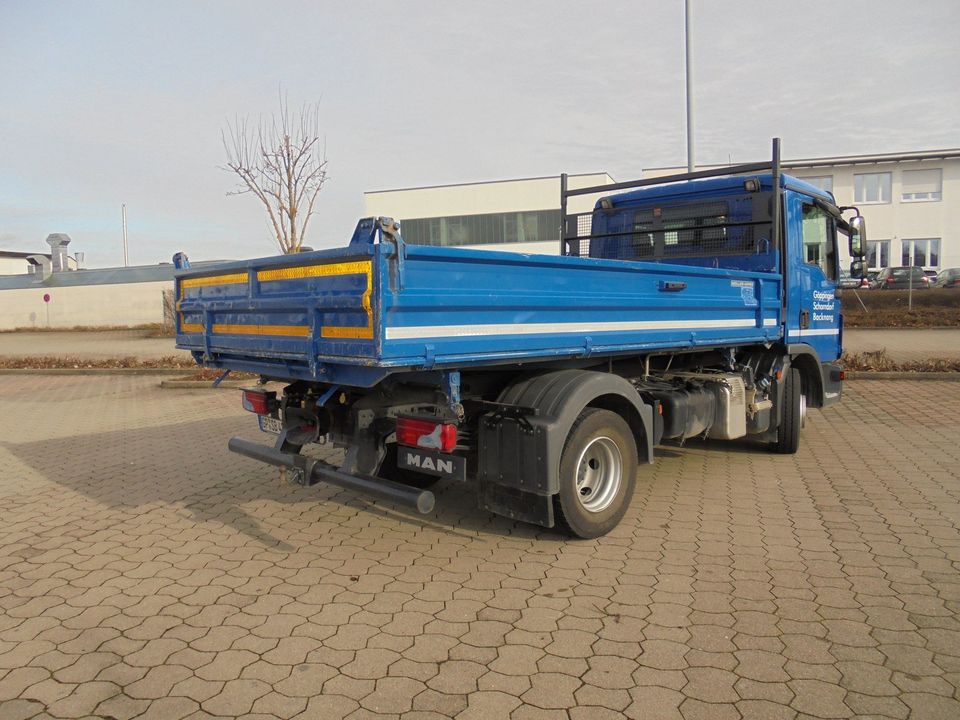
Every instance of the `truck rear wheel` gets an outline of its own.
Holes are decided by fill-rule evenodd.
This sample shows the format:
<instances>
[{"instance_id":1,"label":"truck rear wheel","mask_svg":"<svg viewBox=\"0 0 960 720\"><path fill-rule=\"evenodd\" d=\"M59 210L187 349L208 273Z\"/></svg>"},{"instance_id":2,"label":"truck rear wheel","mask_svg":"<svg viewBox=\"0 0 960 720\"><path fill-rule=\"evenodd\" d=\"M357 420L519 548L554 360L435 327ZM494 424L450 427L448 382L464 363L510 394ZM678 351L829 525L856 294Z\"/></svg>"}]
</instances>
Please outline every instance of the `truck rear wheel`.
<instances>
[{"instance_id":1,"label":"truck rear wheel","mask_svg":"<svg viewBox=\"0 0 960 720\"><path fill-rule=\"evenodd\" d=\"M784 388L781 420L777 430L777 440L772 444L772 448L775 452L783 454L792 454L797 452L800 442L800 431L804 423L805 407L805 398L802 392L802 381L800 371L796 368L791 368L787 371Z\"/></svg>"},{"instance_id":2,"label":"truck rear wheel","mask_svg":"<svg viewBox=\"0 0 960 720\"><path fill-rule=\"evenodd\" d=\"M599 537L613 529L624 516L634 493L637 470L637 452L636 443L629 425L622 417L611 411L588 407L579 417L569 433L560 461L559 493L555 498L555 507L558 524L577 537L588 539Z\"/></svg>"}]
</instances>

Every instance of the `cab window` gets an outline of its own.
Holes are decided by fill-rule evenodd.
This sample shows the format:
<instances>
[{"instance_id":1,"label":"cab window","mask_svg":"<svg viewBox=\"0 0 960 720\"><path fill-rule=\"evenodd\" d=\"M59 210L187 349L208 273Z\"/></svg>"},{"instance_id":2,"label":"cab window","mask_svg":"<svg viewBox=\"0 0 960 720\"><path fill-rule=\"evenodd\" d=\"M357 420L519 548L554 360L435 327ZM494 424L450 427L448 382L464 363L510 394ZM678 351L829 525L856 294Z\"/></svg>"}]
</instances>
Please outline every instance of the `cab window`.
<instances>
[{"instance_id":1,"label":"cab window","mask_svg":"<svg viewBox=\"0 0 960 720\"><path fill-rule=\"evenodd\" d=\"M828 279L837 280L836 235L835 221L830 215L812 203L802 203L802 236L804 259L806 263L820 267Z\"/></svg>"}]
</instances>

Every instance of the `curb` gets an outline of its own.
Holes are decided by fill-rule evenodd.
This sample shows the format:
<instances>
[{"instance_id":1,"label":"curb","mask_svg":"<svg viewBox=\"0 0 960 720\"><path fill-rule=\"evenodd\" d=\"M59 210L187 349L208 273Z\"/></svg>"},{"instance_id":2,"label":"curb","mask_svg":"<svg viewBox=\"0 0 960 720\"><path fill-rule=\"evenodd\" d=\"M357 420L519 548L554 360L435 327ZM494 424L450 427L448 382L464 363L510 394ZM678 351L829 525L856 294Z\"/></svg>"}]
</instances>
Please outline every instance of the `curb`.
<instances>
[{"instance_id":1,"label":"curb","mask_svg":"<svg viewBox=\"0 0 960 720\"><path fill-rule=\"evenodd\" d=\"M161 381L159 387L162 389L201 389L212 390L235 389L244 387L256 382L255 380L225 380L215 387L213 384L215 380L178 380L165 380Z\"/></svg>"},{"instance_id":2,"label":"curb","mask_svg":"<svg viewBox=\"0 0 960 720\"><path fill-rule=\"evenodd\" d=\"M846 370L845 375L847 380L902 380L925 381L960 381L960 372L915 372L893 371L860 371Z\"/></svg>"}]
</instances>

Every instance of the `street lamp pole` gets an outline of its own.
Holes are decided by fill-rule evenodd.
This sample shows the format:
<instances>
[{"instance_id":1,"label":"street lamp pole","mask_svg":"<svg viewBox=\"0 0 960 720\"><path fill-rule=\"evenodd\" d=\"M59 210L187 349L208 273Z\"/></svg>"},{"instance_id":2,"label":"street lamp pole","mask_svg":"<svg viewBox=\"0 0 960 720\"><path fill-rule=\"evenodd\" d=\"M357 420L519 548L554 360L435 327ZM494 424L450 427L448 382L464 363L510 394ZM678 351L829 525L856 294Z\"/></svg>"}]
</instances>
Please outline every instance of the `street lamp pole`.
<instances>
[{"instance_id":1,"label":"street lamp pole","mask_svg":"<svg viewBox=\"0 0 960 720\"><path fill-rule=\"evenodd\" d=\"M123 241L123 251L124 267L129 267L128 252L127 225L126 205L122 204L122 219Z\"/></svg>"},{"instance_id":2,"label":"street lamp pole","mask_svg":"<svg viewBox=\"0 0 960 720\"><path fill-rule=\"evenodd\" d=\"M693 52L691 40L692 19L691 14L691 0L685 0L685 39L686 61L686 112L687 134L687 172L693 172L695 168L694 119L693 74Z\"/></svg>"}]
</instances>

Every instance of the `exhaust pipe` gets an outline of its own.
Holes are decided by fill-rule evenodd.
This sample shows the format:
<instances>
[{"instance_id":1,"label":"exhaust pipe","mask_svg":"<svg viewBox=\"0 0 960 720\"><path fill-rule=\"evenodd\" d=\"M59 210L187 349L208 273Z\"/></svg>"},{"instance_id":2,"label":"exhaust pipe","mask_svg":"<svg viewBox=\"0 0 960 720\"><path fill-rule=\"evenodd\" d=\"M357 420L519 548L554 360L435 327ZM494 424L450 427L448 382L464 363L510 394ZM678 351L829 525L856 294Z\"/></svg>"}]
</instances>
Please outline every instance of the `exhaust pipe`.
<instances>
[{"instance_id":1,"label":"exhaust pipe","mask_svg":"<svg viewBox=\"0 0 960 720\"><path fill-rule=\"evenodd\" d=\"M389 480L372 476L347 474L322 461L297 454L288 453L241 438L233 437L228 442L229 450L250 458L273 465L299 470L307 485L323 482L360 493L371 495L416 509L420 514L428 514L434 509L435 497L431 491L414 488Z\"/></svg>"}]
</instances>

